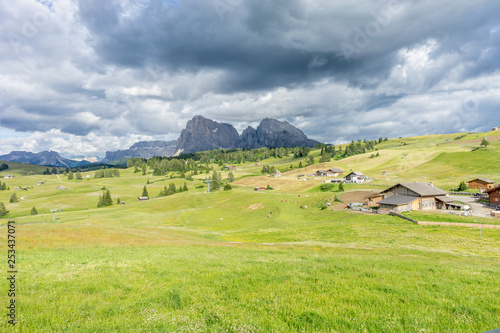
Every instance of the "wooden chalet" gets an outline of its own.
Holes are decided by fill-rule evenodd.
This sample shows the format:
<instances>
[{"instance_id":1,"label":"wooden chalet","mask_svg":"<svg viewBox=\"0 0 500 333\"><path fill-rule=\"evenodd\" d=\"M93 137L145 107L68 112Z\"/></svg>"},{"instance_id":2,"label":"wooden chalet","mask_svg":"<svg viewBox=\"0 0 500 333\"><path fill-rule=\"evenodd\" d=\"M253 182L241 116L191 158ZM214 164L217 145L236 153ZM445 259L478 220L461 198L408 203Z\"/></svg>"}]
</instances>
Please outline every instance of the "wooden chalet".
<instances>
[{"instance_id":1,"label":"wooden chalet","mask_svg":"<svg viewBox=\"0 0 500 333\"><path fill-rule=\"evenodd\" d=\"M494 187L495 182L484 178L477 178L473 180L467 182L468 184L468 188L471 189L475 189L486 190L494 188L495 186Z\"/></svg>"},{"instance_id":2,"label":"wooden chalet","mask_svg":"<svg viewBox=\"0 0 500 333\"><path fill-rule=\"evenodd\" d=\"M381 209L387 209L399 212L414 210L422 210L445 209L449 208L446 204L447 200L447 192L433 185L433 183L421 182L416 182L412 183L399 183L379 193L384 196L384 199L377 201Z\"/></svg>"},{"instance_id":3,"label":"wooden chalet","mask_svg":"<svg viewBox=\"0 0 500 333\"><path fill-rule=\"evenodd\" d=\"M255 189L253 190L258 191L263 191L267 188L261 186L259 187L255 187Z\"/></svg>"},{"instance_id":4,"label":"wooden chalet","mask_svg":"<svg viewBox=\"0 0 500 333\"><path fill-rule=\"evenodd\" d=\"M345 182L348 183L359 183L357 184L363 183L365 179L365 175L362 173L358 171L354 171L350 173L345 177Z\"/></svg>"},{"instance_id":5,"label":"wooden chalet","mask_svg":"<svg viewBox=\"0 0 500 333\"><path fill-rule=\"evenodd\" d=\"M500 185L496 186L496 187L486 190L485 193L487 193L489 197L489 203L493 205L499 206L500 204Z\"/></svg>"}]
</instances>

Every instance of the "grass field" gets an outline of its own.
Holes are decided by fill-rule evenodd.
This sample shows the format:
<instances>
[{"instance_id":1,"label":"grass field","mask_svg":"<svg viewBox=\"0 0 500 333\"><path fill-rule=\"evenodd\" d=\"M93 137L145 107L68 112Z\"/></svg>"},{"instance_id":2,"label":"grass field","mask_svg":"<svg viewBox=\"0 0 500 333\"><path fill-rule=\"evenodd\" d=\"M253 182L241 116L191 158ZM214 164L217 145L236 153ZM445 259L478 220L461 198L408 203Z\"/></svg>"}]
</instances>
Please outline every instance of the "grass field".
<instances>
[{"instance_id":1,"label":"grass field","mask_svg":"<svg viewBox=\"0 0 500 333\"><path fill-rule=\"evenodd\" d=\"M298 161L288 157L258 162L290 169L282 178L273 179L260 174L261 167L249 162L238 167L233 190L208 193L203 185L204 173L187 182L190 191L142 202L137 201L145 184L152 199L171 181L183 186L185 179L144 175L123 169L119 178L94 179L68 180L63 175L25 176L5 180L12 190L0 192L0 199L10 212L0 223L0 238L7 256L7 220L16 220L17 271L17 326L13 328L3 319L0 323L0 331L33 332L480 332L500 328L499 284L500 280L500 230L416 225L390 216L361 214L323 209L339 192L320 192L321 179L301 181L295 176L330 167L359 170L376 180L362 185L346 184L346 190L379 189L399 181L432 180L447 189L462 180L483 175L498 181L498 142L493 140L487 149L478 149L475 134L445 143L446 138L456 139L457 135L389 140L379 145L380 158L369 158L370 153L297 170ZM110 189L114 202L118 197L127 204L96 209L97 199L103 187ZM408 214L425 220L470 222L470 218L416 212ZM0 284L0 306L8 305L8 281L2 277ZM28 191L15 191L21 201L9 204L13 186L29 186ZM273 186L273 191L254 192L254 186ZM403 150L409 153L407 169L400 158ZM61 209L53 222L49 209ZM36 207L39 215L30 216L31 207ZM67 186L67 190L56 190L59 185Z\"/></svg>"}]
</instances>

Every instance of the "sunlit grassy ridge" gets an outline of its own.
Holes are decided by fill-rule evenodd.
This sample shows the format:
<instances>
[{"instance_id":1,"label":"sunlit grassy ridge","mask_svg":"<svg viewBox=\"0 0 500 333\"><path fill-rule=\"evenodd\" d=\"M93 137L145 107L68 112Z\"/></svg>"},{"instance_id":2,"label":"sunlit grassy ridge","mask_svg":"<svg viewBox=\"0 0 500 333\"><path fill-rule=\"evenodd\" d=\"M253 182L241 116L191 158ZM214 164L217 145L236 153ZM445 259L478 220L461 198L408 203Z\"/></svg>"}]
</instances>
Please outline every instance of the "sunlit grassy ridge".
<instances>
[{"instance_id":1,"label":"sunlit grassy ridge","mask_svg":"<svg viewBox=\"0 0 500 333\"><path fill-rule=\"evenodd\" d=\"M5 179L12 190L0 192L0 199L10 212L7 218L16 220L18 287L18 326L12 330L3 319L0 329L24 332L369 332L481 332L499 327L500 309L497 292L500 279L500 230L451 227L419 226L390 216L366 215L323 209L339 192L319 192L322 178L301 181L296 176L332 167L360 171L376 180L362 185L346 185L346 190L379 189L399 181L430 180L446 189L470 178L484 176L498 181L498 141L490 134L491 146L479 149L477 133L457 139L462 134L388 140L377 146L381 156L368 158L374 152L297 169L300 160L306 166L306 159L276 158L237 165L233 190L206 193L205 174L194 176L194 181L134 173L132 169L120 170L120 178L93 179L69 180L62 175L36 175ZM103 187L110 189L114 203L118 197L127 204L97 209L97 199ZM186 183L190 191L154 199L170 181L179 186ZM276 179L259 174L263 164L274 165L287 173ZM7 280L0 279L0 304L7 304ZM15 186L33 187L26 191L15 191L21 201L12 204L8 202ZM145 184L152 200L137 202ZM253 187L272 186L272 191L254 192ZM0 228L0 241L6 245L6 227ZM49 209L61 209L53 222ZM44 215L29 216L32 206ZM408 152L407 168L400 156ZM433 219L430 215L417 214L419 219ZM56 190L59 185L67 186L67 190ZM451 139L447 148L445 138Z\"/></svg>"}]
</instances>

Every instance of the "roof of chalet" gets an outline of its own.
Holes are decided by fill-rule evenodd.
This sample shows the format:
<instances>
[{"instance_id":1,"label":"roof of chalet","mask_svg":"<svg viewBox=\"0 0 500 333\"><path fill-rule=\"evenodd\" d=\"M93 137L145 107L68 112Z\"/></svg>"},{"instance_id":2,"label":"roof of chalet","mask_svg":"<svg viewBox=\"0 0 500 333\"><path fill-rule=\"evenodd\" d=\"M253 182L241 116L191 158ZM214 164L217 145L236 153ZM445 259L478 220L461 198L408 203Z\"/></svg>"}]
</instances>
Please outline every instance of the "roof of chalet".
<instances>
[{"instance_id":1,"label":"roof of chalet","mask_svg":"<svg viewBox=\"0 0 500 333\"><path fill-rule=\"evenodd\" d=\"M485 178L478 178L468 181L468 183L478 180L482 181L489 184L493 184L496 182L487 179Z\"/></svg>"},{"instance_id":2,"label":"roof of chalet","mask_svg":"<svg viewBox=\"0 0 500 333\"><path fill-rule=\"evenodd\" d=\"M485 191L484 193L490 193L495 191L500 190L500 185L497 186L491 189Z\"/></svg>"},{"instance_id":3,"label":"roof of chalet","mask_svg":"<svg viewBox=\"0 0 500 333\"><path fill-rule=\"evenodd\" d=\"M448 194L447 192L435 186L431 183L425 182L411 182L407 183L399 183L381 192L383 193L388 191L399 185L404 187L416 193L421 196L442 196Z\"/></svg>"},{"instance_id":4,"label":"roof of chalet","mask_svg":"<svg viewBox=\"0 0 500 333\"><path fill-rule=\"evenodd\" d=\"M410 203L419 199L416 197L400 195L392 195L378 202L379 204L392 205L398 206L401 205Z\"/></svg>"},{"instance_id":5,"label":"roof of chalet","mask_svg":"<svg viewBox=\"0 0 500 333\"><path fill-rule=\"evenodd\" d=\"M436 196L436 199L442 202L447 203L451 203L455 200L451 198L446 196Z\"/></svg>"}]
</instances>

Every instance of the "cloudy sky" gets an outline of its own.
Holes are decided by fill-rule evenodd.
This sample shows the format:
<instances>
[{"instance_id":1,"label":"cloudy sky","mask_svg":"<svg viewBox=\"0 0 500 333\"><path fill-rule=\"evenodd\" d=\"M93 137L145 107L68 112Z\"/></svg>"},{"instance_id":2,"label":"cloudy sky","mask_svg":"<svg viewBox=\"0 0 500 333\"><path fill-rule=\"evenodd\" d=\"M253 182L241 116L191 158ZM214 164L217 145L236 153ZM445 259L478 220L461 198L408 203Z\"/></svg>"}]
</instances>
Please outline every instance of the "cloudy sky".
<instances>
[{"instance_id":1,"label":"cloudy sky","mask_svg":"<svg viewBox=\"0 0 500 333\"><path fill-rule=\"evenodd\" d=\"M0 0L0 155L15 150L39 151L56 150L66 157L83 156L103 156L106 150L125 149L138 140L175 140L188 120L197 114L222 122L232 123L239 131L249 125L256 126L262 118L271 117L288 121L316 140L332 143L361 138L389 137L485 130L500 124L500 2L493 0L352 0L142 0L103 1L99 0Z\"/></svg>"}]
</instances>

